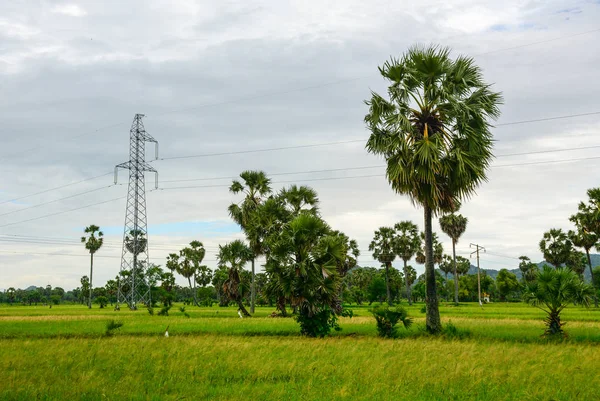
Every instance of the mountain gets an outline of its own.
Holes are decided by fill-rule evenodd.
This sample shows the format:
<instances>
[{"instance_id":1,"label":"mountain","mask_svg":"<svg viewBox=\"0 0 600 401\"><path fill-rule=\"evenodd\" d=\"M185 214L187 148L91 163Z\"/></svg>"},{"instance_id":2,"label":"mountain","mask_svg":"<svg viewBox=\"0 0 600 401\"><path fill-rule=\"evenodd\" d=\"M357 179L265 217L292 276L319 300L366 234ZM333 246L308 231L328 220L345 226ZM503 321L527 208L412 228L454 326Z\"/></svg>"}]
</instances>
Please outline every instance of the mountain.
<instances>
[{"instance_id":1,"label":"mountain","mask_svg":"<svg viewBox=\"0 0 600 401\"><path fill-rule=\"evenodd\" d=\"M590 258L592 263L593 268L600 266L600 254L590 254ZM498 276L499 270L491 269L481 269L482 274L484 271L486 274L494 279ZM516 275L518 279L521 279L522 275L520 270L518 269L509 269L509 273L510 272ZM591 277L588 266L583 274L586 281L591 281ZM471 264L468 274L477 274L477 267ZM541 268L548 263L544 261L537 263L538 267ZM449 278L453 275L449 274Z\"/></svg>"}]
</instances>

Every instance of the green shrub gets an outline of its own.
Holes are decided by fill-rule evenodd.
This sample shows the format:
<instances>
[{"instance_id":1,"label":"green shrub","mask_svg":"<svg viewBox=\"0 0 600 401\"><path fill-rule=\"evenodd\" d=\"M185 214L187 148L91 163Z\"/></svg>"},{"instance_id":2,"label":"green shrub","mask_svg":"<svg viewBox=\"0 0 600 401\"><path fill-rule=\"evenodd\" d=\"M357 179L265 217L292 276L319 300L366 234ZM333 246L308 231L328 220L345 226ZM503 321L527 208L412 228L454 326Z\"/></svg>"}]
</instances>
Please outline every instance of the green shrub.
<instances>
[{"instance_id":1,"label":"green shrub","mask_svg":"<svg viewBox=\"0 0 600 401\"><path fill-rule=\"evenodd\" d=\"M105 334L106 336L110 336L114 334L114 331L118 329L123 326L123 322L117 321L113 319L107 322L106 326L106 330Z\"/></svg>"},{"instance_id":2,"label":"green shrub","mask_svg":"<svg viewBox=\"0 0 600 401\"><path fill-rule=\"evenodd\" d=\"M450 322L447 323L447 324L443 326L442 331L442 335L447 338L450 339L464 339L470 337L471 333L470 331L462 329L460 329Z\"/></svg>"},{"instance_id":3,"label":"green shrub","mask_svg":"<svg viewBox=\"0 0 600 401\"><path fill-rule=\"evenodd\" d=\"M154 308L152 306L148 306L147 308L148 312L150 315L154 315Z\"/></svg>"},{"instance_id":4,"label":"green shrub","mask_svg":"<svg viewBox=\"0 0 600 401\"><path fill-rule=\"evenodd\" d=\"M330 334L332 328L337 331L341 330L337 322L337 316L330 308L326 307L311 316L307 311L301 311L295 318L300 325L301 330L301 334L311 337L324 337Z\"/></svg>"},{"instance_id":5,"label":"green shrub","mask_svg":"<svg viewBox=\"0 0 600 401\"><path fill-rule=\"evenodd\" d=\"M171 306L165 306L161 308L161 309L158 313L159 316L167 316L169 315L169 311L171 308Z\"/></svg>"},{"instance_id":6,"label":"green shrub","mask_svg":"<svg viewBox=\"0 0 600 401\"><path fill-rule=\"evenodd\" d=\"M396 326L399 322L403 323L404 327L408 329L412 324L412 319L408 318L407 311L401 307L377 306L370 309L370 311L376 320L378 336L386 338L395 338L397 335L397 330Z\"/></svg>"}]
</instances>

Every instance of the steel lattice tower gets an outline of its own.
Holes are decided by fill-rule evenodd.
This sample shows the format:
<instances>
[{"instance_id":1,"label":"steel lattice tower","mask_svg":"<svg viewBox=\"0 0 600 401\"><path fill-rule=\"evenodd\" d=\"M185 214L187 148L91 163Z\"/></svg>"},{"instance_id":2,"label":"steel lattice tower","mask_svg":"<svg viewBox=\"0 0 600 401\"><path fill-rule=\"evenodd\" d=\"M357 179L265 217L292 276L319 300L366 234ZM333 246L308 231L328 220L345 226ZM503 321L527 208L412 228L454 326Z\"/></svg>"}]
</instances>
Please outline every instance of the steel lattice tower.
<instances>
[{"instance_id":1,"label":"steel lattice tower","mask_svg":"<svg viewBox=\"0 0 600 401\"><path fill-rule=\"evenodd\" d=\"M158 172L145 161L145 146L147 141L155 144L155 157L158 158L158 142L146 132L142 120L144 114L136 114L130 130L130 161L115 165L115 185L117 181L119 168L129 170L129 177L128 192L124 228L123 245L118 287L117 303L126 303L131 309L135 309L138 303L150 304L150 289L143 273L147 267L149 262L147 230L147 217L145 193L145 172L154 172L156 179L156 189L158 185Z\"/></svg>"}]
</instances>

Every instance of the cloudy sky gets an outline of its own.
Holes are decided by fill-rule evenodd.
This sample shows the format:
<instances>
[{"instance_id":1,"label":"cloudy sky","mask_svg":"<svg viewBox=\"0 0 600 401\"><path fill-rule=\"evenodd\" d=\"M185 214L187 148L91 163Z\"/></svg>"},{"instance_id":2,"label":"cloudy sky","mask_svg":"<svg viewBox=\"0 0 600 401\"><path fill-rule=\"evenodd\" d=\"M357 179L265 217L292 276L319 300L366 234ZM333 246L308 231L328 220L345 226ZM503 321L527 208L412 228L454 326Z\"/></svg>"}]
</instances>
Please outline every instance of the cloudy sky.
<instances>
[{"instance_id":1,"label":"cloudy sky","mask_svg":"<svg viewBox=\"0 0 600 401\"><path fill-rule=\"evenodd\" d=\"M155 1L91 1L81 2L8 0L0 2L0 171L0 288L51 285L69 289L79 285L80 276L89 273L88 256L78 240L85 225L98 224L106 232L107 244L97 255L94 282L99 285L118 274L128 173L122 170L118 186L111 186L113 166L128 159L129 129L134 113L144 113L146 130L160 142L160 160L152 163L160 173L160 190L147 193L151 260L163 265L166 254L197 238L207 247L206 263L215 267L217 245L242 236L227 216L227 204L239 200L226 189L232 178L244 169L261 169L272 175L276 190L292 182L310 185L318 191L324 217L334 227L357 239L361 249L360 264L377 266L367 248L375 228L409 218L422 227L422 210L414 208L406 197L394 194L384 179L382 161L363 150L368 134L363 122L369 90L384 91L385 85L376 67L416 43L436 43L452 47L454 54L474 55L486 78L506 98L499 124L582 114L586 116L498 126L494 131L497 155L488 180L461 211L470 221L458 248L459 254L468 254L471 241L488 248L481 260L482 268L515 268L522 254L541 260L537 245L543 232L552 227L571 228L568 220L587 189L598 185L599 159L555 163L546 161L593 158L598 155L600 119L600 111L598 66L600 62L600 1L476 1L472 0L403 2L393 1ZM352 141L359 141L293 149L222 155L230 152ZM97 176L101 177L31 196L43 191ZM451 244L440 231L447 251Z\"/></svg>"}]
</instances>

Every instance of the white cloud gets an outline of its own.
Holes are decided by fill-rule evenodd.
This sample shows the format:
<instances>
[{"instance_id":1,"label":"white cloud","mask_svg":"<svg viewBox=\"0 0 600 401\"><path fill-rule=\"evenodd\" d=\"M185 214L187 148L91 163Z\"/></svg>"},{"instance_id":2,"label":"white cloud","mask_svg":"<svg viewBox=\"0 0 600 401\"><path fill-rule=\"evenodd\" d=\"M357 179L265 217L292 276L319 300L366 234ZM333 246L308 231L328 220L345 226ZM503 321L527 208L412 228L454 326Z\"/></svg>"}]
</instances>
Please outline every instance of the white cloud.
<instances>
[{"instance_id":1,"label":"white cloud","mask_svg":"<svg viewBox=\"0 0 600 401\"><path fill-rule=\"evenodd\" d=\"M87 15L87 12L83 8L76 4L62 4L60 5L56 5L52 10L54 13L66 15L72 17L82 17Z\"/></svg>"}]
</instances>

